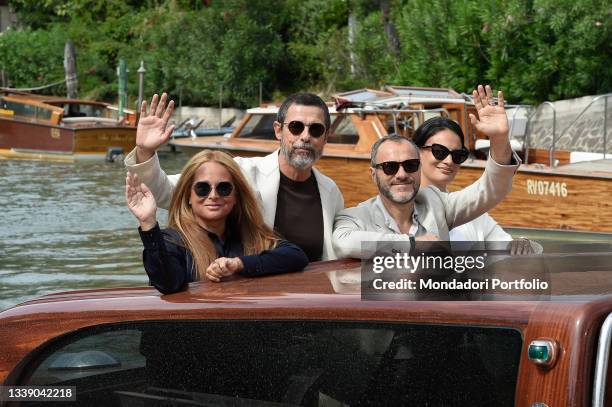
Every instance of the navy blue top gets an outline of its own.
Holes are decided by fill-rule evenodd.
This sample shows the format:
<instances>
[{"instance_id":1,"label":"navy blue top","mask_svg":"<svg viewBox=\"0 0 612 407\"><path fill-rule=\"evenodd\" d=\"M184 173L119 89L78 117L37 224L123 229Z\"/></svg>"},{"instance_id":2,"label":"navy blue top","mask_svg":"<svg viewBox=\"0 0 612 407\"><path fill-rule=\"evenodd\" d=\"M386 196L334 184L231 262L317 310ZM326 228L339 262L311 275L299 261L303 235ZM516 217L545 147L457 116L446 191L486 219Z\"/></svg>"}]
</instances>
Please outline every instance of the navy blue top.
<instances>
[{"instance_id":1,"label":"navy blue top","mask_svg":"<svg viewBox=\"0 0 612 407\"><path fill-rule=\"evenodd\" d=\"M170 228L161 230L158 223L152 230L144 231L138 229L144 246L143 257L143 262L151 284L164 294L174 293L183 290L187 284L198 279L190 251L185 246L179 232ZM257 255L244 255L243 249L239 234L227 227L225 240L221 241L214 233L207 232L216 249L218 257L239 257L245 268L239 273L246 276L258 276L270 274L299 271L308 265L308 258L301 248L287 241L280 240L275 248L264 251Z\"/></svg>"}]
</instances>

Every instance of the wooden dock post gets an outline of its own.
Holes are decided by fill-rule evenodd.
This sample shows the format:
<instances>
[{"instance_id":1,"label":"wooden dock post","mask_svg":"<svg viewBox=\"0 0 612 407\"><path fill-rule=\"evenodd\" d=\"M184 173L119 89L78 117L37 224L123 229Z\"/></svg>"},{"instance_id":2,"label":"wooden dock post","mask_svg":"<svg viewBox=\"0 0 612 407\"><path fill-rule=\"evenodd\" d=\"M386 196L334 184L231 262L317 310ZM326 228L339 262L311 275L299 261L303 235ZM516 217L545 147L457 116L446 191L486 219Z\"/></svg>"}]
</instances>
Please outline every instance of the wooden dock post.
<instances>
[{"instance_id":1,"label":"wooden dock post","mask_svg":"<svg viewBox=\"0 0 612 407\"><path fill-rule=\"evenodd\" d=\"M78 84L76 64L76 53L71 41L67 41L65 45L64 54L64 60L65 78L67 90L67 98L72 99L78 99Z\"/></svg>"}]
</instances>

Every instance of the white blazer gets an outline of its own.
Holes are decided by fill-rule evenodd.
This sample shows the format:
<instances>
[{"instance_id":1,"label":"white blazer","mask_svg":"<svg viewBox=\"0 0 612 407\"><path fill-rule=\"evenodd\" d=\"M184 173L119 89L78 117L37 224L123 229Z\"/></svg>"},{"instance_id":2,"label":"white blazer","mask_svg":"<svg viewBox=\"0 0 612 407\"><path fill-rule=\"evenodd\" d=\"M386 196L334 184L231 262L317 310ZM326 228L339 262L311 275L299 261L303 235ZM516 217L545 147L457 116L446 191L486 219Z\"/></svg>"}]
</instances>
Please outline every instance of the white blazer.
<instances>
[{"instance_id":1,"label":"white blazer","mask_svg":"<svg viewBox=\"0 0 612 407\"><path fill-rule=\"evenodd\" d=\"M274 228L278 192L280 181L280 172L278 160L278 149L265 157L238 157L234 158L242 170L253 190L262 210L265 223L270 227ZM170 204L173 189L181 174L168 176L161 168L157 154L147 161L139 164L136 163L135 149L125 157L124 163L127 169L138 176L151 190L159 207L167 209ZM332 235L334 220L337 213L344 208L343 196L334 181L313 167L313 171L319 190L323 217L324 239L323 245L322 260L331 260L337 258L332 244Z\"/></svg>"}]
</instances>

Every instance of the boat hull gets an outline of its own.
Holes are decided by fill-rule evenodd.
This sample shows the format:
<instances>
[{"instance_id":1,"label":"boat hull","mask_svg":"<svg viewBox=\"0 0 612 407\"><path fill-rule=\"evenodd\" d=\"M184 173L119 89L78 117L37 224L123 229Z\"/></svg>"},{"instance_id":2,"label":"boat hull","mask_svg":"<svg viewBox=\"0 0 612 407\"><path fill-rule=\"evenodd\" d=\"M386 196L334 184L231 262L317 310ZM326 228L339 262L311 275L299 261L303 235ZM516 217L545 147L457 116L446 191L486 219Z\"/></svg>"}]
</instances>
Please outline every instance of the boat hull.
<instances>
[{"instance_id":1,"label":"boat hull","mask_svg":"<svg viewBox=\"0 0 612 407\"><path fill-rule=\"evenodd\" d=\"M612 174L601 173L596 175L575 174L559 169L539 169L533 166L521 165L515 176L512 191L498 206L489 212L499 224L505 227L531 228L612 233L612 203L609 198L612 187ZM336 182L343 194L346 207L353 206L379 193L370 176L370 162L367 154L360 154L360 157L344 156L337 146L328 145L323 156L318 162L316 167ZM206 148L221 149L235 156L262 156L273 151L270 144L266 147L261 143L253 143L251 147L221 140L204 144L184 142L180 144L181 149L190 156ZM484 170L485 162L481 160L471 160L463 165L449 190L454 191L464 188L477 180Z\"/></svg>"},{"instance_id":2,"label":"boat hull","mask_svg":"<svg viewBox=\"0 0 612 407\"><path fill-rule=\"evenodd\" d=\"M504 226L545 229L556 229L578 231L588 231L612 233L612 203L609 198L612 185L612 175L591 176L565 173L561 171L535 169L522 165L514 178L512 191L502 203L489 212L496 221ZM482 173L482 168L464 166L449 189L453 191L463 188L476 180Z\"/></svg>"},{"instance_id":3,"label":"boat hull","mask_svg":"<svg viewBox=\"0 0 612 407\"><path fill-rule=\"evenodd\" d=\"M61 126L55 126L32 122L26 122L9 119L0 119L0 158L45 159L65 161L93 158L105 158L109 148L116 148L121 149L126 153L132 150L135 146L135 137L136 129L132 127L113 127L109 126L73 128Z\"/></svg>"}]
</instances>

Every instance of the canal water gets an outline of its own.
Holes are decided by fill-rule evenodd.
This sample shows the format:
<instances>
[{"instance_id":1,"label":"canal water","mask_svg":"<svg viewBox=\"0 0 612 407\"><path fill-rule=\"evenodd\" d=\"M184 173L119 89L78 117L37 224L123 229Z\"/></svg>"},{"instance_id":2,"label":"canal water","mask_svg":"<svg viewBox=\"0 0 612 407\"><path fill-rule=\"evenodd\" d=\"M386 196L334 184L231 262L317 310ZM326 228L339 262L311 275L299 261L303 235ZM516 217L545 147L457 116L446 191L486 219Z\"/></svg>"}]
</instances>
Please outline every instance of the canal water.
<instances>
[{"instance_id":1,"label":"canal water","mask_svg":"<svg viewBox=\"0 0 612 407\"><path fill-rule=\"evenodd\" d=\"M137 230L138 223L126 207L124 195L125 171L122 162L110 163L99 161L71 163L0 160L0 267L0 311L24 301L44 294L73 289L137 286L147 285L147 280L142 264L142 246ZM169 153L160 155L162 167L170 173L178 173L187 160L184 154ZM157 210L160 224L165 225L167 217L166 210Z\"/></svg>"}]
</instances>

